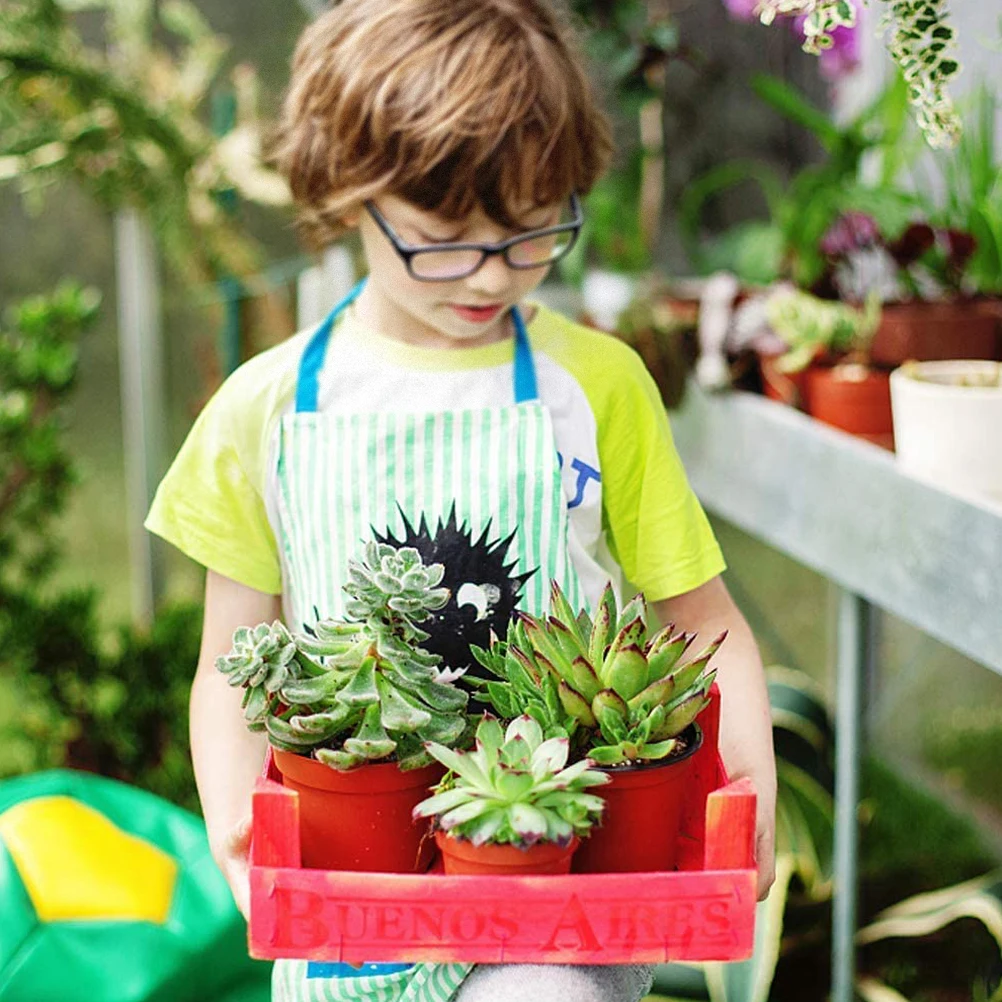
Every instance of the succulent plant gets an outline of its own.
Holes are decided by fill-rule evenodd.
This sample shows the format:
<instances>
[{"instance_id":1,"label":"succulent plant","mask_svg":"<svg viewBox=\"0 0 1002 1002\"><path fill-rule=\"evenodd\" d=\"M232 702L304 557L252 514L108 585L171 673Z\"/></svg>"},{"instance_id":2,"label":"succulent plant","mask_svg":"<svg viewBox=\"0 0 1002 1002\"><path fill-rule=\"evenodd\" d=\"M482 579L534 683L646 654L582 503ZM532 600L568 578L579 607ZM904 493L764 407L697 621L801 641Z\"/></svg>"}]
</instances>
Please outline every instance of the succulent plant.
<instances>
[{"instance_id":1,"label":"succulent plant","mask_svg":"<svg viewBox=\"0 0 1002 1002\"><path fill-rule=\"evenodd\" d=\"M593 618L586 612L575 614L556 582L551 589L551 615L542 619L522 613L511 622L505 641L496 640L489 650L473 648L477 660L503 681L484 684L489 699L499 714L506 719L525 713L535 719L547 737L568 735L577 751L603 767L669 757L679 745L679 736L694 720L708 702L707 694L716 674L708 664L727 635L721 634L691 661L681 661L697 635L676 631L673 623L649 637L646 601L639 594L618 613L613 588L607 586Z\"/></svg>"},{"instance_id":2,"label":"succulent plant","mask_svg":"<svg viewBox=\"0 0 1002 1002\"><path fill-rule=\"evenodd\" d=\"M414 807L414 818L434 817L440 829L478 845L487 843L529 846L539 841L565 844L576 836L586 835L603 811L604 799L584 791L609 781L608 774L592 769L589 760L581 760L568 767L569 741L565 736L545 739L540 725L529 716L519 716L503 731L497 719L486 715L477 728L475 749L464 753L431 742L426 746L429 753L450 770L431 797Z\"/></svg>"},{"instance_id":3,"label":"succulent plant","mask_svg":"<svg viewBox=\"0 0 1002 1002\"><path fill-rule=\"evenodd\" d=\"M217 668L229 676L230 684L245 686L244 710L250 729L267 730L270 742L280 749L309 755L335 768L344 769L394 756L402 769L417 768L431 761L424 742L454 743L465 733L467 693L451 683L456 674L438 669L440 658L417 646L427 635L416 625L449 600L449 590L437 587L445 572L441 564L425 566L416 550L371 542L362 559L349 561L345 620L321 619L310 632L292 637L281 623L236 631L232 652L216 660Z\"/></svg>"}]
</instances>

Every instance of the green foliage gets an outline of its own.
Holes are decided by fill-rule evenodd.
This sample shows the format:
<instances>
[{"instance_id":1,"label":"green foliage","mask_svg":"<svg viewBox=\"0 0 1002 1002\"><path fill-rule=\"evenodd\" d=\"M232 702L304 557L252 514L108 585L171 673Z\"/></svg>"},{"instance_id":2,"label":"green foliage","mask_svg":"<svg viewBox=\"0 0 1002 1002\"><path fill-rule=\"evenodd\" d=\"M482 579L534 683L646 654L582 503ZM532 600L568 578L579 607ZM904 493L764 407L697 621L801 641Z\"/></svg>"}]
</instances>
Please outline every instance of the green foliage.
<instances>
[{"instance_id":1,"label":"green foliage","mask_svg":"<svg viewBox=\"0 0 1002 1002\"><path fill-rule=\"evenodd\" d=\"M893 179L899 165L897 150L904 133L904 83L896 81L853 121L840 127L787 82L761 75L752 82L758 96L790 120L811 131L826 152L823 162L800 169L788 182L768 165L743 161L724 163L692 181L680 202L680 231L694 266L701 273L727 269L749 284L768 284L786 276L803 288L809 288L821 277L826 264L820 245L823 236L841 215L855 210L873 216L881 232L899 233L910 220L917 198L896 188ZM709 203L721 192L750 183L758 187L766 200L768 219L741 224L717 239L704 236L704 219ZM884 169L876 185L864 184L859 177L863 155L870 151L878 152L884 159Z\"/></svg>"},{"instance_id":2,"label":"green foliage","mask_svg":"<svg viewBox=\"0 0 1002 1002\"><path fill-rule=\"evenodd\" d=\"M78 340L95 320L99 298L97 292L66 282L49 297L28 299L12 309L0 329L0 591L43 578L55 558L52 525L65 506L67 495L75 479L70 458L61 439L62 419L59 407L73 387L77 366Z\"/></svg>"},{"instance_id":3,"label":"green foliage","mask_svg":"<svg viewBox=\"0 0 1002 1002\"><path fill-rule=\"evenodd\" d=\"M106 208L136 207L151 217L173 264L185 274L203 279L248 273L257 266L257 248L227 216L216 195L233 187L260 201L281 205L289 199L283 184L260 164L260 135L253 73L246 67L237 76L239 120L237 128L222 142L213 135L206 106L210 87L216 83L227 46L213 34L193 4L178 0L157 5L158 29L171 35L171 48L154 43L155 18L153 0L6 0L0 7L0 182L13 182L35 204L54 181L75 178ZM98 10L107 36L99 47L87 46L77 31L72 13L85 8Z\"/></svg>"},{"instance_id":4,"label":"green foliage","mask_svg":"<svg viewBox=\"0 0 1002 1002\"><path fill-rule=\"evenodd\" d=\"M440 829L479 846L488 843L529 846L538 842L568 843L574 836L586 836L604 808L603 798L584 792L589 788L609 782L608 774L592 769L587 759L568 766L569 740L557 737L545 739L538 723L526 715L513 720L505 731L494 717L485 717L477 728L475 750L464 753L430 742L426 750L451 771L435 789L434 795L414 807L414 818L434 817Z\"/></svg>"},{"instance_id":5,"label":"green foliage","mask_svg":"<svg viewBox=\"0 0 1002 1002\"><path fill-rule=\"evenodd\" d=\"M956 142L961 127L946 87L959 69L953 28L950 24L947 0L884 0L884 14L881 25L886 37L888 51L908 85L908 99L914 110L919 126L931 147L950 147ZM803 15L804 51L816 54L833 45L832 31L841 26L852 27L857 22L856 0L759 0L758 9L762 23L770 24L778 15L791 16Z\"/></svg>"},{"instance_id":6,"label":"green foliage","mask_svg":"<svg viewBox=\"0 0 1002 1002\"><path fill-rule=\"evenodd\" d=\"M497 641L488 651L472 647L475 658L503 682L486 682L486 694L504 719L526 714L536 720L548 737L568 736L577 750L601 766L666 759L680 746L679 737L704 708L716 672L707 667L726 635L721 635L693 660L681 662L696 634L675 633L673 623L649 637L646 602L640 594L618 612L612 587L608 585L594 615L574 612L555 581L551 591L551 616L541 619L524 613L511 623L505 642Z\"/></svg>"},{"instance_id":7,"label":"green foliage","mask_svg":"<svg viewBox=\"0 0 1002 1002\"><path fill-rule=\"evenodd\" d=\"M423 743L431 741L453 745L465 735L467 694L452 684L450 675L437 669L441 658L418 646L429 636L417 625L448 601L449 591L439 586L445 572L442 564L424 565L417 550L372 542L367 545L362 559L349 561L345 620L321 619L309 635L292 636L280 622L236 630L231 652L217 659L216 665L232 685L244 688L243 708L249 729L267 731L270 742L280 749L313 756L333 768L345 769L394 756L403 769L417 768L431 761Z\"/></svg>"},{"instance_id":8,"label":"green foliage","mask_svg":"<svg viewBox=\"0 0 1002 1002\"><path fill-rule=\"evenodd\" d=\"M193 605L165 609L148 634L124 627L111 651L103 641L94 591L53 593L48 581L61 556L55 529L77 475L63 440L63 405L75 382L79 339L93 322L97 308L97 294L67 282L50 296L30 298L12 309L0 332L0 678L19 703L8 707L10 720L0 741L5 753L0 772L9 774L66 765L90 769L143 787L185 806L198 809L187 748L187 695L198 652L200 613Z\"/></svg>"}]
</instances>

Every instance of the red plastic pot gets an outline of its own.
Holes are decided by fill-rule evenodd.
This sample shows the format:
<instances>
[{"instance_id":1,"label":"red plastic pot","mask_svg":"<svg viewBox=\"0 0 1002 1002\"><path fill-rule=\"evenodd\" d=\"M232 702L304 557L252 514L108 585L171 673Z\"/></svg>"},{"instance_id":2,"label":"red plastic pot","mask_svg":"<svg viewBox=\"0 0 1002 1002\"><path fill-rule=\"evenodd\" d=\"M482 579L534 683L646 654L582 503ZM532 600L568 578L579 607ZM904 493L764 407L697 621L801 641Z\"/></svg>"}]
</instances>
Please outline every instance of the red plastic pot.
<instances>
[{"instance_id":1,"label":"red plastic pot","mask_svg":"<svg viewBox=\"0 0 1002 1002\"><path fill-rule=\"evenodd\" d=\"M913 302L884 304L881 320L870 347L869 356L875 364L895 368L908 360L929 361L960 359L995 359L999 357L998 304L990 300L973 299L941 302Z\"/></svg>"},{"instance_id":2,"label":"red plastic pot","mask_svg":"<svg viewBox=\"0 0 1002 1002\"><path fill-rule=\"evenodd\" d=\"M572 858L581 840L574 838L566 847L553 843L539 843L526 848L509 845L486 844L478 847L468 840L454 838L441 831L436 831L435 839L442 856L444 870L447 875L508 875L531 874L565 874L570 873Z\"/></svg>"},{"instance_id":3,"label":"red plastic pot","mask_svg":"<svg viewBox=\"0 0 1002 1002\"><path fill-rule=\"evenodd\" d=\"M417 770L401 771L395 762L361 766L347 771L338 771L311 758L272 748L276 767L281 772L283 785L298 792L303 866L322 869L410 873L427 871L433 857L434 846L428 837L428 822L412 820L413 807L428 796L428 792L444 775L444 769L438 762Z\"/></svg>"},{"instance_id":4,"label":"red plastic pot","mask_svg":"<svg viewBox=\"0 0 1002 1002\"><path fill-rule=\"evenodd\" d=\"M670 871L675 868L682 809L690 790L696 753L702 744L703 734L697 724L693 724L682 733L688 744L683 754L665 761L631 766L611 767L605 770L611 777L611 782L592 791L607 801L601 826L593 829L574 856L573 869L577 873L598 872Z\"/></svg>"},{"instance_id":5,"label":"red plastic pot","mask_svg":"<svg viewBox=\"0 0 1002 1002\"><path fill-rule=\"evenodd\" d=\"M807 393L809 401L809 413L818 420L889 449L893 449L893 424L891 408L889 374L858 364L845 364L832 367L813 366L807 370Z\"/></svg>"},{"instance_id":6,"label":"red plastic pot","mask_svg":"<svg viewBox=\"0 0 1002 1002\"><path fill-rule=\"evenodd\" d=\"M806 409L806 369L788 373L781 371L777 365L777 359L781 356L771 355L759 355L758 360L764 395L768 398L797 408Z\"/></svg>"}]
</instances>

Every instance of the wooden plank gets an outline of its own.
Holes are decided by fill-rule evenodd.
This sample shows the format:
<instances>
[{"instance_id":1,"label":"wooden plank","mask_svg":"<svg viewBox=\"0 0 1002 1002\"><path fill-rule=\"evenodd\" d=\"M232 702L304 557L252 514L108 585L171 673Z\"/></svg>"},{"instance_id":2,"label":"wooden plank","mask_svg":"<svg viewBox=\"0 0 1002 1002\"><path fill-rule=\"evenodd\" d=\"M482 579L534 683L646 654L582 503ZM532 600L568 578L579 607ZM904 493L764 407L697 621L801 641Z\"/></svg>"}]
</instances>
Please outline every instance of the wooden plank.
<instances>
[{"instance_id":1,"label":"wooden plank","mask_svg":"<svg viewBox=\"0 0 1002 1002\"><path fill-rule=\"evenodd\" d=\"M711 793L706 801L705 870L755 868L756 795L751 781L745 777Z\"/></svg>"},{"instance_id":2,"label":"wooden plank","mask_svg":"<svg viewBox=\"0 0 1002 1002\"><path fill-rule=\"evenodd\" d=\"M253 821L251 851L251 866L297 868L301 866L301 854L298 794L269 779L262 777L257 781L252 800Z\"/></svg>"}]
</instances>

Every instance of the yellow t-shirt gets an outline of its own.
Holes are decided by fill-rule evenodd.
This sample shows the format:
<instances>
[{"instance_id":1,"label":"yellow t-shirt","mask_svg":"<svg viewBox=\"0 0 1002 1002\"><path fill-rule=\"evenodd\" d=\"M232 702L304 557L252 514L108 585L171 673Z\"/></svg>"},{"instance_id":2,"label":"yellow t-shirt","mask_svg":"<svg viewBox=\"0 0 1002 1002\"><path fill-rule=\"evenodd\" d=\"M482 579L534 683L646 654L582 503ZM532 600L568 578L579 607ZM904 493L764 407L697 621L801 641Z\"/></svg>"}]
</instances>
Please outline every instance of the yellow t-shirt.
<instances>
[{"instance_id":1,"label":"yellow t-shirt","mask_svg":"<svg viewBox=\"0 0 1002 1002\"><path fill-rule=\"evenodd\" d=\"M656 601L692 590L722 572L725 564L704 513L685 477L657 388L637 354L619 339L577 324L544 307L537 307L528 327L541 399L551 414L569 512L570 552L587 594L593 602L606 581L621 572L629 583ZM204 566L264 593L282 593L282 572L277 541L276 470L279 419L293 408L298 363L312 331L303 332L250 360L230 376L201 413L159 488L145 525ZM350 308L334 330L319 383L318 410L422 412L499 406L512 403L512 339L476 348L431 349L407 345L360 328Z\"/></svg>"}]
</instances>

